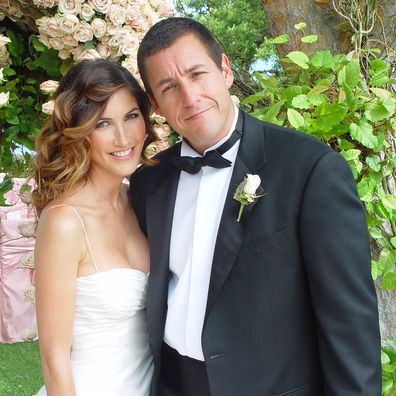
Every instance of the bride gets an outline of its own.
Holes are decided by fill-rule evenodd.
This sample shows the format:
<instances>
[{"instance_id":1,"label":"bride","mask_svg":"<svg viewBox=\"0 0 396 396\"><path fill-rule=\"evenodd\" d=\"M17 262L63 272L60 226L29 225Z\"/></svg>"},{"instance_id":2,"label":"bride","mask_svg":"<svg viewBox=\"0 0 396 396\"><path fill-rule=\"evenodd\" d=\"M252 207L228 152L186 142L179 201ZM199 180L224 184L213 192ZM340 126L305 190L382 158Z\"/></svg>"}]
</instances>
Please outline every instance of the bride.
<instances>
[{"instance_id":1,"label":"bride","mask_svg":"<svg viewBox=\"0 0 396 396\"><path fill-rule=\"evenodd\" d=\"M33 198L39 219L35 252L37 315L42 371L45 385L37 394L41 396L145 396L149 394L153 368L147 333L145 302L149 263L148 245L128 201L127 186L123 183L124 177L135 171L140 159L150 164L144 153L146 146L155 139L149 119L149 105L146 95L132 75L120 65L104 60L91 60L77 63L62 79L55 95L55 108L53 116L38 136L35 169L36 188Z\"/></svg>"}]
</instances>

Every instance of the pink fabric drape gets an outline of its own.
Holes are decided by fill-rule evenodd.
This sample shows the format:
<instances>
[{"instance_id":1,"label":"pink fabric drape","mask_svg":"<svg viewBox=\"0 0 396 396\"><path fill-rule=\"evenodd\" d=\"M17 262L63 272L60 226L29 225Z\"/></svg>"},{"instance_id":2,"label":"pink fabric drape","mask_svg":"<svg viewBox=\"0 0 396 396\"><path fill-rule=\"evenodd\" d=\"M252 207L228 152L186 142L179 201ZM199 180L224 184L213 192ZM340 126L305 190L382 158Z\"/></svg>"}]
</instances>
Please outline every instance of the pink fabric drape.
<instances>
[{"instance_id":1,"label":"pink fabric drape","mask_svg":"<svg viewBox=\"0 0 396 396\"><path fill-rule=\"evenodd\" d=\"M31 206L23 203L18 193L21 186L25 183L25 179L15 178L13 190L6 194L7 202L13 206L5 207L0 207L0 323L0 343L12 343L36 338L36 326L34 296L34 271L31 267L35 239L21 236L20 230L24 233L21 227L30 228L34 219L34 212ZM0 175L1 182L3 175Z\"/></svg>"}]
</instances>

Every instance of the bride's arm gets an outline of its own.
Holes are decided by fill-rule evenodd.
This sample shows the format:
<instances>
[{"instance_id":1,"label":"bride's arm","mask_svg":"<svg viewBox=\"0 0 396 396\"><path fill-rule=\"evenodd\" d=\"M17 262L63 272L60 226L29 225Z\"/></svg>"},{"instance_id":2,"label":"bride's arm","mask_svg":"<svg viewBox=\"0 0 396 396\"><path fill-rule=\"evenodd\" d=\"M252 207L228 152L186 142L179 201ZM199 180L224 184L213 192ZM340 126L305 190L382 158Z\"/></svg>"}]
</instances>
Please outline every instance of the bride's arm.
<instances>
[{"instance_id":1,"label":"bride's arm","mask_svg":"<svg viewBox=\"0 0 396 396\"><path fill-rule=\"evenodd\" d=\"M70 353L75 295L75 286L78 270L78 266L84 254L85 245L83 231L75 215L71 213L69 208L59 207L44 211L39 222L35 250L36 308L42 371L48 396L74 396L75 392L70 363Z\"/></svg>"}]
</instances>

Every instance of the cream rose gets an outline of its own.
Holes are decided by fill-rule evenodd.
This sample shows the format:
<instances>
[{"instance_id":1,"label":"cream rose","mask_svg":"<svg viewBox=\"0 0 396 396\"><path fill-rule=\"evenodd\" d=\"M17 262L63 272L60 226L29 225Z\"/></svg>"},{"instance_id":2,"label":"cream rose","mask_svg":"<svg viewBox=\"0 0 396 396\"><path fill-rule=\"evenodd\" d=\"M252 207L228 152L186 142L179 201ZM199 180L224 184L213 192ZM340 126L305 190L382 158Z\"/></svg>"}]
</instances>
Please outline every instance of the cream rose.
<instances>
[{"instance_id":1,"label":"cream rose","mask_svg":"<svg viewBox=\"0 0 396 396\"><path fill-rule=\"evenodd\" d=\"M98 52L101 58L107 59L110 55L109 49L106 44L99 43L96 47L96 49Z\"/></svg>"},{"instance_id":2,"label":"cream rose","mask_svg":"<svg viewBox=\"0 0 396 396\"><path fill-rule=\"evenodd\" d=\"M63 38L65 49L69 49L69 50L73 48L78 46L78 41L71 35L67 35L63 37Z\"/></svg>"},{"instance_id":3,"label":"cream rose","mask_svg":"<svg viewBox=\"0 0 396 396\"><path fill-rule=\"evenodd\" d=\"M59 51L60 50L64 49L64 43L63 38L57 37L51 37L49 38L50 48L53 48Z\"/></svg>"},{"instance_id":4,"label":"cream rose","mask_svg":"<svg viewBox=\"0 0 396 396\"><path fill-rule=\"evenodd\" d=\"M77 0L59 0L58 9L59 12L63 14L73 14L75 15L80 13L81 9L81 3L76 1Z\"/></svg>"},{"instance_id":5,"label":"cream rose","mask_svg":"<svg viewBox=\"0 0 396 396\"><path fill-rule=\"evenodd\" d=\"M78 41L80 42L84 42L91 41L93 38L93 30L90 24L86 22L81 22L74 33L73 37Z\"/></svg>"},{"instance_id":6,"label":"cream rose","mask_svg":"<svg viewBox=\"0 0 396 396\"><path fill-rule=\"evenodd\" d=\"M54 102L55 101L51 100L43 104L42 105L42 112L49 115L52 115L54 110Z\"/></svg>"},{"instance_id":7,"label":"cream rose","mask_svg":"<svg viewBox=\"0 0 396 396\"><path fill-rule=\"evenodd\" d=\"M68 49L61 49L63 50L59 50L58 55L58 57L62 60L64 60L70 57L70 50Z\"/></svg>"},{"instance_id":8,"label":"cream rose","mask_svg":"<svg viewBox=\"0 0 396 396\"><path fill-rule=\"evenodd\" d=\"M165 2L163 3L161 3L157 9L157 13L162 17L168 17L173 15L173 8L169 3Z\"/></svg>"},{"instance_id":9,"label":"cream rose","mask_svg":"<svg viewBox=\"0 0 396 396\"><path fill-rule=\"evenodd\" d=\"M126 37L125 38L120 47L120 54L126 55L130 55L135 54L139 45L139 42L136 36L130 35Z\"/></svg>"},{"instance_id":10,"label":"cream rose","mask_svg":"<svg viewBox=\"0 0 396 396\"><path fill-rule=\"evenodd\" d=\"M250 195L254 195L261 182L261 180L259 176L257 175L247 174L246 181L246 183L243 189L243 192Z\"/></svg>"},{"instance_id":11,"label":"cream rose","mask_svg":"<svg viewBox=\"0 0 396 396\"><path fill-rule=\"evenodd\" d=\"M80 14L81 18L88 22L94 17L95 13L95 12L91 4L86 3L82 4L82 5Z\"/></svg>"},{"instance_id":12,"label":"cream rose","mask_svg":"<svg viewBox=\"0 0 396 396\"><path fill-rule=\"evenodd\" d=\"M120 29L116 34L111 37L108 43L109 46L112 47L120 47L126 38L129 36L130 32L126 29Z\"/></svg>"},{"instance_id":13,"label":"cream rose","mask_svg":"<svg viewBox=\"0 0 396 396\"><path fill-rule=\"evenodd\" d=\"M3 92L1 93L0 94L0 107L2 107L6 105L9 101L9 97L10 93L8 92Z\"/></svg>"},{"instance_id":14,"label":"cream rose","mask_svg":"<svg viewBox=\"0 0 396 396\"><path fill-rule=\"evenodd\" d=\"M78 60L78 61L86 59L94 59L101 58L100 54L94 49L88 49L84 51L75 59Z\"/></svg>"},{"instance_id":15,"label":"cream rose","mask_svg":"<svg viewBox=\"0 0 396 396\"><path fill-rule=\"evenodd\" d=\"M126 8L123 7L119 5L113 4L109 7L108 17L113 24L118 26L123 25L126 21L127 17Z\"/></svg>"},{"instance_id":16,"label":"cream rose","mask_svg":"<svg viewBox=\"0 0 396 396\"><path fill-rule=\"evenodd\" d=\"M4 46L10 42L12 41L7 37L3 35L0 35L0 46Z\"/></svg>"},{"instance_id":17,"label":"cream rose","mask_svg":"<svg viewBox=\"0 0 396 396\"><path fill-rule=\"evenodd\" d=\"M43 92L47 93L51 93L55 92L60 82L52 80L48 80L40 84L40 88Z\"/></svg>"},{"instance_id":18,"label":"cream rose","mask_svg":"<svg viewBox=\"0 0 396 396\"><path fill-rule=\"evenodd\" d=\"M107 26L106 22L102 19L98 18L96 18L92 20L91 25L93 32L94 36L99 39L105 35L107 31Z\"/></svg>"},{"instance_id":19,"label":"cream rose","mask_svg":"<svg viewBox=\"0 0 396 396\"><path fill-rule=\"evenodd\" d=\"M40 8L51 8L58 4L58 1L56 0L33 0L33 4Z\"/></svg>"},{"instance_id":20,"label":"cream rose","mask_svg":"<svg viewBox=\"0 0 396 396\"><path fill-rule=\"evenodd\" d=\"M68 35L70 35L74 33L79 25L79 20L76 15L68 14L59 18L58 21L59 29L64 33Z\"/></svg>"},{"instance_id":21,"label":"cream rose","mask_svg":"<svg viewBox=\"0 0 396 396\"><path fill-rule=\"evenodd\" d=\"M39 29L40 30L40 34L43 33L49 36L50 37L61 37L65 34L60 30L58 23L58 19L56 17L46 18L48 17L44 17L37 20Z\"/></svg>"},{"instance_id":22,"label":"cream rose","mask_svg":"<svg viewBox=\"0 0 396 396\"><path fill-rule=\"evenodd\" d=\"M107 14L110 6L112 3L112 1L110 0L89 0L88 4L90 4L93 8L96 11L103 14Z\"/></svg>"}]
</instances>

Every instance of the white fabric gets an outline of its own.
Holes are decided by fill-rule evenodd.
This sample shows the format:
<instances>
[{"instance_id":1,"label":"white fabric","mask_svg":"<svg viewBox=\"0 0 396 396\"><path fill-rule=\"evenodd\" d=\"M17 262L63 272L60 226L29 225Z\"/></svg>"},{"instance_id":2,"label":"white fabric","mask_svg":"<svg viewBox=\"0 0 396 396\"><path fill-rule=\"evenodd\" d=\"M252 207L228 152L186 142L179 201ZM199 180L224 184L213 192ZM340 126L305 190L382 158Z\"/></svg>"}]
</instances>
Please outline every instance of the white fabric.
<instances>
[{"instance_id":1,"label":"white fabric","mask_svg":"<svg viewBox=\"0 0 396 396\"><path fill-rule=\"evenodd\" d=\"M139 270L128 268L116 268L77 278L75 307L71 354L71 364L77 396L148 396L153 372L152 357L150 353L146 317L146 292L148 275ZM43 386L36 396L44 396L48 394Z\"/></svg>"},{"instance_id":2,"label":"white fabric","mask_svg":"<svg viewBox=\"0 0 396 396\"><path fill-rule=\"evenodd\" d=\"M217 169L206 166L202 168L200 172L194 175L181 171L178 187L173 218L170 246L170 268L172 275L169 283L168 300L168 309L164 337L164 341L182 355L191 357L200 360L204 360L201 341L202 330L206 307L212 262L218 229L240 141L239 141L222 156L232 161L233 166L227 168ZM206 151L212 150L218 147L229 138L235 128L238 117L238 110L235 106L234 118L232 126L226 137ZM183 142L181 148L181 155L201 156L187 144Z\"/></svg>"}]
</instances>

